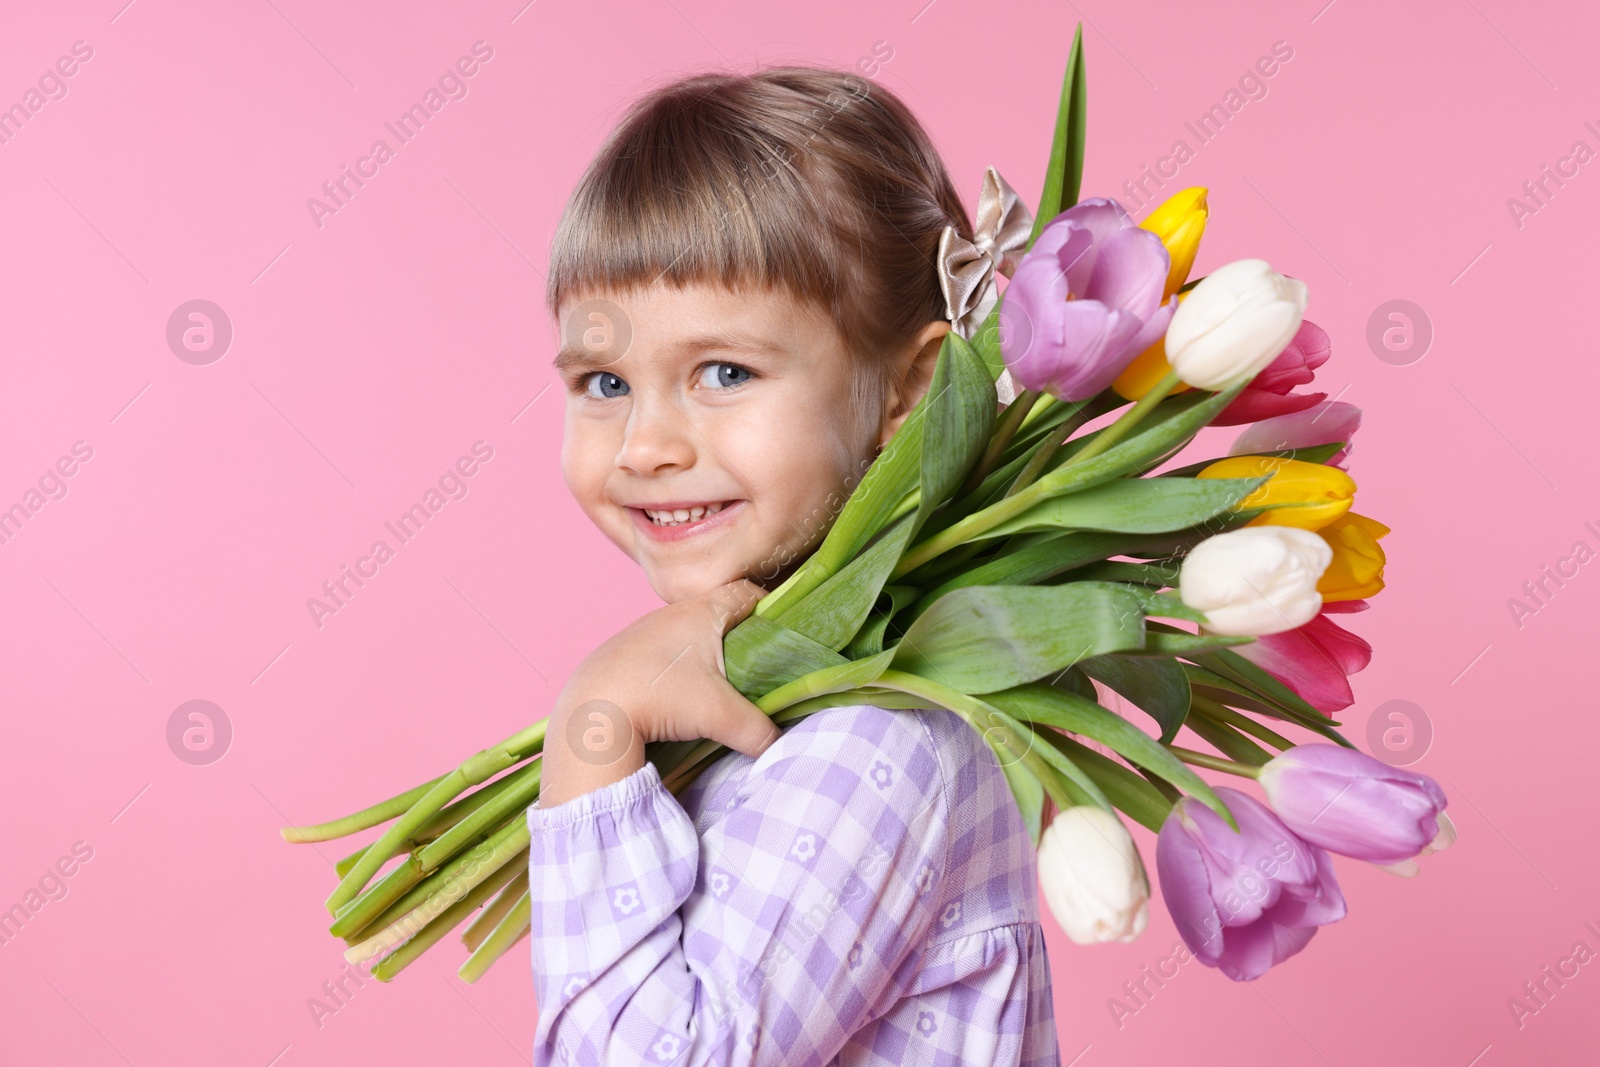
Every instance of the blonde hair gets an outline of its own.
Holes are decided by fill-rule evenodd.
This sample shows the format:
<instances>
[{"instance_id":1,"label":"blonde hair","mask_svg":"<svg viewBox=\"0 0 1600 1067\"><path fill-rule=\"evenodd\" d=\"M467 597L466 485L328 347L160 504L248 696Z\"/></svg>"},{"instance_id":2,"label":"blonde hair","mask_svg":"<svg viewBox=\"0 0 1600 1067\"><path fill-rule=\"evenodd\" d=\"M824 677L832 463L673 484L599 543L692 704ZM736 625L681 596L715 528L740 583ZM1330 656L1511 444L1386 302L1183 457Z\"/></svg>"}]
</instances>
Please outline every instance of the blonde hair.
<instances>
[{"instance_id":1,"label":"blonde hair","mask_svg":"<svg viewBox=\"0 0 1600 1067\"><path fill-rule=\"evenodd\" d=\"M745 75L718 73L691 76L658 88L633 104L589 165L563 212L552 246L545 302L553 317L568 300L605 290L628 292L663 279L677 288L693 282L720 283L734 290L780 286L825 311L835 323L858 369L853 397L859 413L881 404L892 355L929 322L947 317L935 264L941 234L947 223L971 240L968 214L925 130L894 92L846 71L784 65Z\"/></svg>"}]
</instances>

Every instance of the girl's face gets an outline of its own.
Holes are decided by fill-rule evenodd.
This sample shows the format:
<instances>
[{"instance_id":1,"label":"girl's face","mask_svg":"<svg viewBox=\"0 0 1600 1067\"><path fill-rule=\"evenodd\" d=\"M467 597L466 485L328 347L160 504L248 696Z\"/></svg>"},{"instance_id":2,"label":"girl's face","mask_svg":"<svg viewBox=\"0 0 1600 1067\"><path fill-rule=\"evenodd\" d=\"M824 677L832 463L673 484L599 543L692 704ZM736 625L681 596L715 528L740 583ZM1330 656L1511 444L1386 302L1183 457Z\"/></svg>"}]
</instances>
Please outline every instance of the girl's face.
<instances>
[{"instance_id":1,"label":"girl's face","mask_svg":"<svg viewBox=\"0 0 1600 1067\"><path fill-rule=\"evenodd\" d=\"M568 389L561 463L566 484L590 520L644 569L655 592L670 604L743 577L773 589L822 537L876 454L905 417L875 410L859 417L850 408L854 365L830 317L779 289L738 293L717 285L695 284L679 289L659 283L632 293L609 293L561 307L562 349L555 362Z\"/></svg>"}]
</instances>

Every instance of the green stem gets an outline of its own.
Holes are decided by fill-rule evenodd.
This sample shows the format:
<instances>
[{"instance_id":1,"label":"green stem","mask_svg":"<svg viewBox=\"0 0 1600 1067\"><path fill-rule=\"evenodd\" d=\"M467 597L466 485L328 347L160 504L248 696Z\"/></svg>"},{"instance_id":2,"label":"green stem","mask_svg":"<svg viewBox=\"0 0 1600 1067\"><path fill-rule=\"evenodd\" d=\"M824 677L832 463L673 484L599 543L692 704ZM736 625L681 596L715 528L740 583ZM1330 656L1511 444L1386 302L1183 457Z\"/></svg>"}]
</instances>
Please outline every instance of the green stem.
<instances>
[{"instance_id":1,"label":"green stem","mask_svg":"<svg viewBox=\"0 0 1600 1067\"><path fill-rule=\"evenodd\" d=\"M491 879L508 864L528 852L529 830L525 818L515 817L491 837L480 843L416 886L364 929L344 936L349 948L345 958L352 963L390 949L416 932L442 911L483 882Z\"/></svg>"},{"instance_id":2,"label":"green stem","mask_svg":"<svg viewBox=\"0 0 1600 1067\"><path fill-rule=\"evenodd\" d=\"M1018 430L1019 433L1025 431L1040 418L1049 412L1054 405L1060 402L1053 396L1046 393L1041 393L1038 401L1033 407L1023 418Z\"/></svg>"},{"instance_id":3,"label":"green stem","mask_svg":"<svg viewBox=\"0 0 1600 1067\"><path fill-rule=\"evenodd\" d=\"M441 776L363 810L333 821L315 825L281 828L280 835L289 843L305 843L332 840L378 825L404 813L432 788L440 783L445 776Z\"/></svg>"},{"instance_id":4,"label":"green stem","mask_svg":"<svg viewBox=\"0 0 1600 1067\"><path fill-rule=\"evenodd\" d=\"M524 888L506 913L476 948L458 971L459 977L468 982L474 982L483 975L492 964L529 933L531 926L531 894Z\"/></svg>"},{"instance_id":5,"label":"green stem","mask_svg":"<svg viewBox=\"0 0 1600 1067\"><path fill-rule=\"evenodd\" d=\"M548 723L547 717L498 744L475 754L451 772L439 779L371 846L330 895L325 904L330 913L334 914L356 897L387 860L401 842L415 835L422 826L464 790L485 781L509 767L542 750Z\"/></svg>"},{"instance_id":6,"label":"green stem","mask_svg":"<svg viewBox=\"0 0 1600 1067\"><path fill-rule=\"evenodd\" d=\"M1069 428L1059 428L1052 432L1050 439L1036 450L1011 484L1006 490L1005 497L1010 497L1019 493L1035 482L1045 470L1058 451L1065 444L1066 438L1076 426Z\"/></svg>"},{"instance_id":7,"label":"green stem","mask_svg":"<svg viewBox=\"0 0 1600 1067\"><path fill-rule=\"evenodd\" d=\"M538 795L542 776L542 759L524 768L522 780L515 786L473 812L450 830L423 848L417 856L425 873L433 870L493 826L499 825L506 816L526 809Z\"/></svg>"},{"instance_id":8,"label":"green stem","mask_svg":"<svg viewBox=\"0 0 1600 1067\"><path fill-rule=\"evenodd\" d=\"M515 876L517 864L511 863L471 889L466 895L446 909L381 961L373 970L373 976L384 982L388 982L447 934Z\"/></svg>"},{"instance_id":9,"label":"green stem","mask_svg":"<svg viewBox=\"0 0 1600 1067\"><path fill-rule=\"evenodd\" d=\"M343 938L358 933L424 879L425 873L415 857L408 858L368 888L349 904L341 908L329 930L334 936Z\"/></svg>"},{"instance_id":10,"label":"green stem","mask_svg":"<svg viewBox=\"0 0 1600 1067\"><path fill-rule=\"evenodd\" d=\"M1068 459L1063 466L1068 466L1086 461L1108 450L1135 428L1139 422L1175 388L1181 383L1175 371L1170 371L1164 377L1109 427L1100 433L1081 450Z\"/></svg>"},{"instance_id":11,"label":"green stem","mask_svg":"<svg viewBox=\"0 0 1600 1067\"><path fill-rule=\"evenodd\" d=\"M1244 777L1259 778L1260 768L1255 767L1174 745L1166 745L1168 749L1183 762L1196 766Z\"/></svg>"},{"instance_id":12,"label":"green stem","mask_svg":"<svg viewBox=\"0 0 1600 1067\"><path fill-rule=\"evenodd\" d=\"M993 469L999 458L1020 427L1024 418L1044 393L1025 389L1007 406L991 439L979 461L969 474L958 491L961 496L976 489Z\"/></svg>"},{"instance_id":13,"label":"green stem","mask_svg":"<svg viewBox=\"0 0 1600 1067\"><path fill-rule=\"evenodd\" d=\"M529 871L525 869L518 872L497 896L488 904L463 933L462 939L469 952L476 950L529 890Z\"/></svg>"},{"instance_id":14,"label":"green stem","mask_svg":"<svg viewBox=\"0 0 1600 1067\"><path fill-rule=\"evenodd\" d=\"M522 781L533 768L529 766L520 768L485 785L445 808L427 822L416 834L399 843L386 859L405 854L420 845L425 845L441 836L476 811ZM368 850L364 847L340 859L334 867L341 879L349 872Z\"/></svg>"},{"instance_id":15,"label":"green stem","mask_svg":"<svg viewBox=\"0 0 1600 1067\"><path fill-rule=\"evenodd\" d=\"M1193 709L1221 722L1230 725L1263 741L1282 751L1295 747L1295 743L1272 730L1261 723L1221 703L1202 697L1195 696L1190 699Z\"/></svg>"}]
</instances>

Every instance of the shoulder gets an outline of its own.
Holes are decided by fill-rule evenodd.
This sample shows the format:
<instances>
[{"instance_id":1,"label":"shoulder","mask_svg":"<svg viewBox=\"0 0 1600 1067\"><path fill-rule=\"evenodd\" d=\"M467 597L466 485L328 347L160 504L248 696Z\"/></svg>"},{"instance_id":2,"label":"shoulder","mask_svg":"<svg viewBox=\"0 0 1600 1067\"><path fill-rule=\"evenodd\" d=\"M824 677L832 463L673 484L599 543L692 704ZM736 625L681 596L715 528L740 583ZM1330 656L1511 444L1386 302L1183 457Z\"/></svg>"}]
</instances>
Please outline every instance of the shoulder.
<instances>
[{"instance_id":1,"label":"shoulder","mask_svg":"<svg viewBox=\"0 0 1600 1067\"><path fill-rule=\"evenodd\" d=\"M785 792L793 790L814 791L838 805L852 807L863 815L876 805L893 809L906 819L935 817L941 824L948 822L953 770L941 731L927 720L928 711L891 709L862 704L823 709L786 728L782 736L748 767L743 790L746 794L769 787Z\"/></svg>"}]
</instances>

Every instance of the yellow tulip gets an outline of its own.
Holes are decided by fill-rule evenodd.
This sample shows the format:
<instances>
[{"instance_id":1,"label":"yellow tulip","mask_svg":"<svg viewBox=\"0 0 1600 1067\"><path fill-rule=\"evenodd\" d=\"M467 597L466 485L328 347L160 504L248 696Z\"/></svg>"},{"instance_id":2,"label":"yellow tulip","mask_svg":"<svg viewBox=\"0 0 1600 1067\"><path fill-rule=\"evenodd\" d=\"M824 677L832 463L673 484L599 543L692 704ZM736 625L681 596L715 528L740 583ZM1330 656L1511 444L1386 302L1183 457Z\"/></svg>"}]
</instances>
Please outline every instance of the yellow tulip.
<instances>
[{"instance_id":1,"label":"yellow tulip","mask_svg":"<svg viewBox=\"0 0 1600 1067\"><path fill-rule=\"evenodd\" d=\"M1159 236L1169 255L1170 267L1164 295L1170 295L1183 285L1190 271L1208 219L1207 188L1191 187L1176 193L1148 215L1139 226Z\"/></svg>"},{"instance_id":2,"label":"yellow tulip","mask_svg":"<svg viewBox=\"0 0 1600 1067\"><path fill-rule=\"evenodd\" d=\"M1386 560L1384 551L1377 541L1390 532L1390 528L1374 520L1350 511L1317 532L1333 548L1333 559L1317 585L1324 602L1364 599L1384 589L1383 571Z\"/></svg>"},{"instance_id":3,"label":"yellow tulip","mask_svg":"<svg viewBox=\"0 0 1600 1067\"><path fill-rule=\"evenodd\" d=\"M1196 477L1233 479L1257 477L1270 474L1270 478L1237 505L1236 510L1269 508L1249 522L1248 526L1276 525L1291 526L1313 531L1320 530L1346 514L1351 506L1356 486L1348 474L1335 467L1280 457L1238 456L1220 460L1204 468Z\"/></svg>"},{"instance_id":4,"label":"yellow tulip","mask_svg":"<svg viewBox=\"0 0 1600 1067\"><path fill-rule=\"evenodd\" d=\"M1117 394L1125 399L1136 401L1140 399L1172 370L1166 359L1164 335L1128 364L1111 385ZM1190 386L1180 383L1172 389L1169 395L1174 395L1190 390ZM1189 295L1185 293L1177 296L1179 303Z\"/></svg>"}]
</instances>

